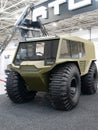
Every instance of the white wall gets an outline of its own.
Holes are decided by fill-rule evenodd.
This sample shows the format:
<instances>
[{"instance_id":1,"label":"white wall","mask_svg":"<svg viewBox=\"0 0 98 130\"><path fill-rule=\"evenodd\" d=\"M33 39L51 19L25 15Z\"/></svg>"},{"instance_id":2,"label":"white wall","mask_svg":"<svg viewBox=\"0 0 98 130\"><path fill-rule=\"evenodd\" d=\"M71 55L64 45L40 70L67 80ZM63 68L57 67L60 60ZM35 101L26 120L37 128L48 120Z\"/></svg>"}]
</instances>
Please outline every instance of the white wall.
<instances>
[{"instance_id":1,"label":"white wall","mask_svg":"<svg viewBox=\"0 0 98 130\"><path fill-rule=\"evenodd\" d=\"M7 67L7 65L11 63L15 52L17 47L18 43L17 41L13 41L13 43L12 41L1 55L0 58L0 79L5 79L5 70Z\"/></svg>"}]
</instances>

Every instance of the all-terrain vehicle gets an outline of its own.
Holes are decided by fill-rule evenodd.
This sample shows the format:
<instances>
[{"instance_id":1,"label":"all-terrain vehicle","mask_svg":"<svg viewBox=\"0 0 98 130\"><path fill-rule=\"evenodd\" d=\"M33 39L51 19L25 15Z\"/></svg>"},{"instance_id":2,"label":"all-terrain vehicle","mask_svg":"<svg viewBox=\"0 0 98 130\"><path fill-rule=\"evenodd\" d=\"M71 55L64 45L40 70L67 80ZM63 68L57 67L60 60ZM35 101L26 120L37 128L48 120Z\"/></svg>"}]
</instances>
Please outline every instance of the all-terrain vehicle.
<instances>
[{"instance_id":1,"label":"all-terrain vehicle","mask_svg":"<svg viewBox=\"0 0 98 130\"><path fill-rule=\"evenodd\" d=\"M38 91L49 92L50 100L53 107L60 110L70 110L76 106L78 104L81 91L84 94L94 94L97 90L97 68L95 62L96 61L95 54L94 44L89 41L76 37L68 35L64 35L62 36L34 38L32 39L34 40L24 42L20 42L14 57L12 64L8 65L7 73L8 75L6 85L7 92L9 97L13 102L18 103L22 103L30 101L33 99Z\"/></svg>"}]
</instances>

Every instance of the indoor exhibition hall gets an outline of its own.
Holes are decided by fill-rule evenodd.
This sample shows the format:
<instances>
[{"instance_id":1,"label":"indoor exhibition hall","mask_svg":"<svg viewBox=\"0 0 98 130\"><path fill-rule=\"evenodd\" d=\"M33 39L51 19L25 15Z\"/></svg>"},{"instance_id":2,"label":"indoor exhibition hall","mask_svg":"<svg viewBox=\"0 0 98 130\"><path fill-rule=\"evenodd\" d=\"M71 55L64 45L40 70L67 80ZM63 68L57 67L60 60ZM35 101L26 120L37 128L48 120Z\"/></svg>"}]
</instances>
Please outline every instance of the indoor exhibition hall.
<instances>
[{"instance_id":1,"label":"indoor exhibition hall","mask_svg":"<svg viewBox=\"0 0 98 130\"><path fill-rule=\"evenodd\" d=\"M0 130L98 130L98 0L0 0Z\"/></svg>"}]
</instances>

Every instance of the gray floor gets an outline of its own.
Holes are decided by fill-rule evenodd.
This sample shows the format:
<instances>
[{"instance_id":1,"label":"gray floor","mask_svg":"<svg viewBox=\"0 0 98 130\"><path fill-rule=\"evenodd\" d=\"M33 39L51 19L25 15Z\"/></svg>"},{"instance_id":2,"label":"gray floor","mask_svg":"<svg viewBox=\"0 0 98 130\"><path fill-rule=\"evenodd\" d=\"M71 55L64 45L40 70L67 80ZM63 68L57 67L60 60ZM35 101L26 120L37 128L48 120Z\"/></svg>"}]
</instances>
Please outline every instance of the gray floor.
<instances>
[{"instance_id":1,"label":"gray floor","mask_svg":"<svg viewBox=\"0 0 98 130\"><path fill-rule=\"evenodd\" d=\"M31 102L26 104L15 104L11 102L7 96L6 97L5 91L3 91L3 84L0 85L0 86L2 89L2 91L0 95L0 130L98 130L98 93L94 95L90 96L85 96L81 95L80 101L78 106L76 108L69 112L59 111L53 109L50 105L47 98L46 94L42 93L37 94L37 95L34 101Z\"/></svg>"}]
</instances>

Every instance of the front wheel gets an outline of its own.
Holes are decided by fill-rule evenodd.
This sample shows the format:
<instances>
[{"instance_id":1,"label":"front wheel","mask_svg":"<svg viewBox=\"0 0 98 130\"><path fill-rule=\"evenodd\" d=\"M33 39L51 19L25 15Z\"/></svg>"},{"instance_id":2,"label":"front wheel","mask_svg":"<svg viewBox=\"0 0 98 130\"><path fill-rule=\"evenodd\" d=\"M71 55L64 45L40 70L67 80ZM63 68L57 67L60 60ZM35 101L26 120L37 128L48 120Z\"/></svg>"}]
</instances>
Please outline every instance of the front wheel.
<instances>
[{"instance_id":1,"label":"front wheel","mask_svg":"<svg viewBox=\"0 0 98 130\"><path fill-rule=\"evenodd\" d=\"M62 110L66 110L66 111L70 110L76 106L78 104L80 95L81 82L80 77L79 71L76 65L71 63L69 64L68 64L64 66L59 66L53 70L51 74L49 90L51 101L52 106L57 109Z\"/></svg>"},{"instance_id":2,"label":"front wheel","mask_svg":"<svg viewBox=\"0 0 98 130\"><path fill-rule=\"evenodd\" d=\"M8 75L7 79L6 86L7 93L10 99L15 103L22 103L27 102L33 100L36 94L36 92L34 91L28 91L27 87L24 81L20 75L21 74L16 73L18 72L11 71Z\"/></svg>"}]
</instances>

